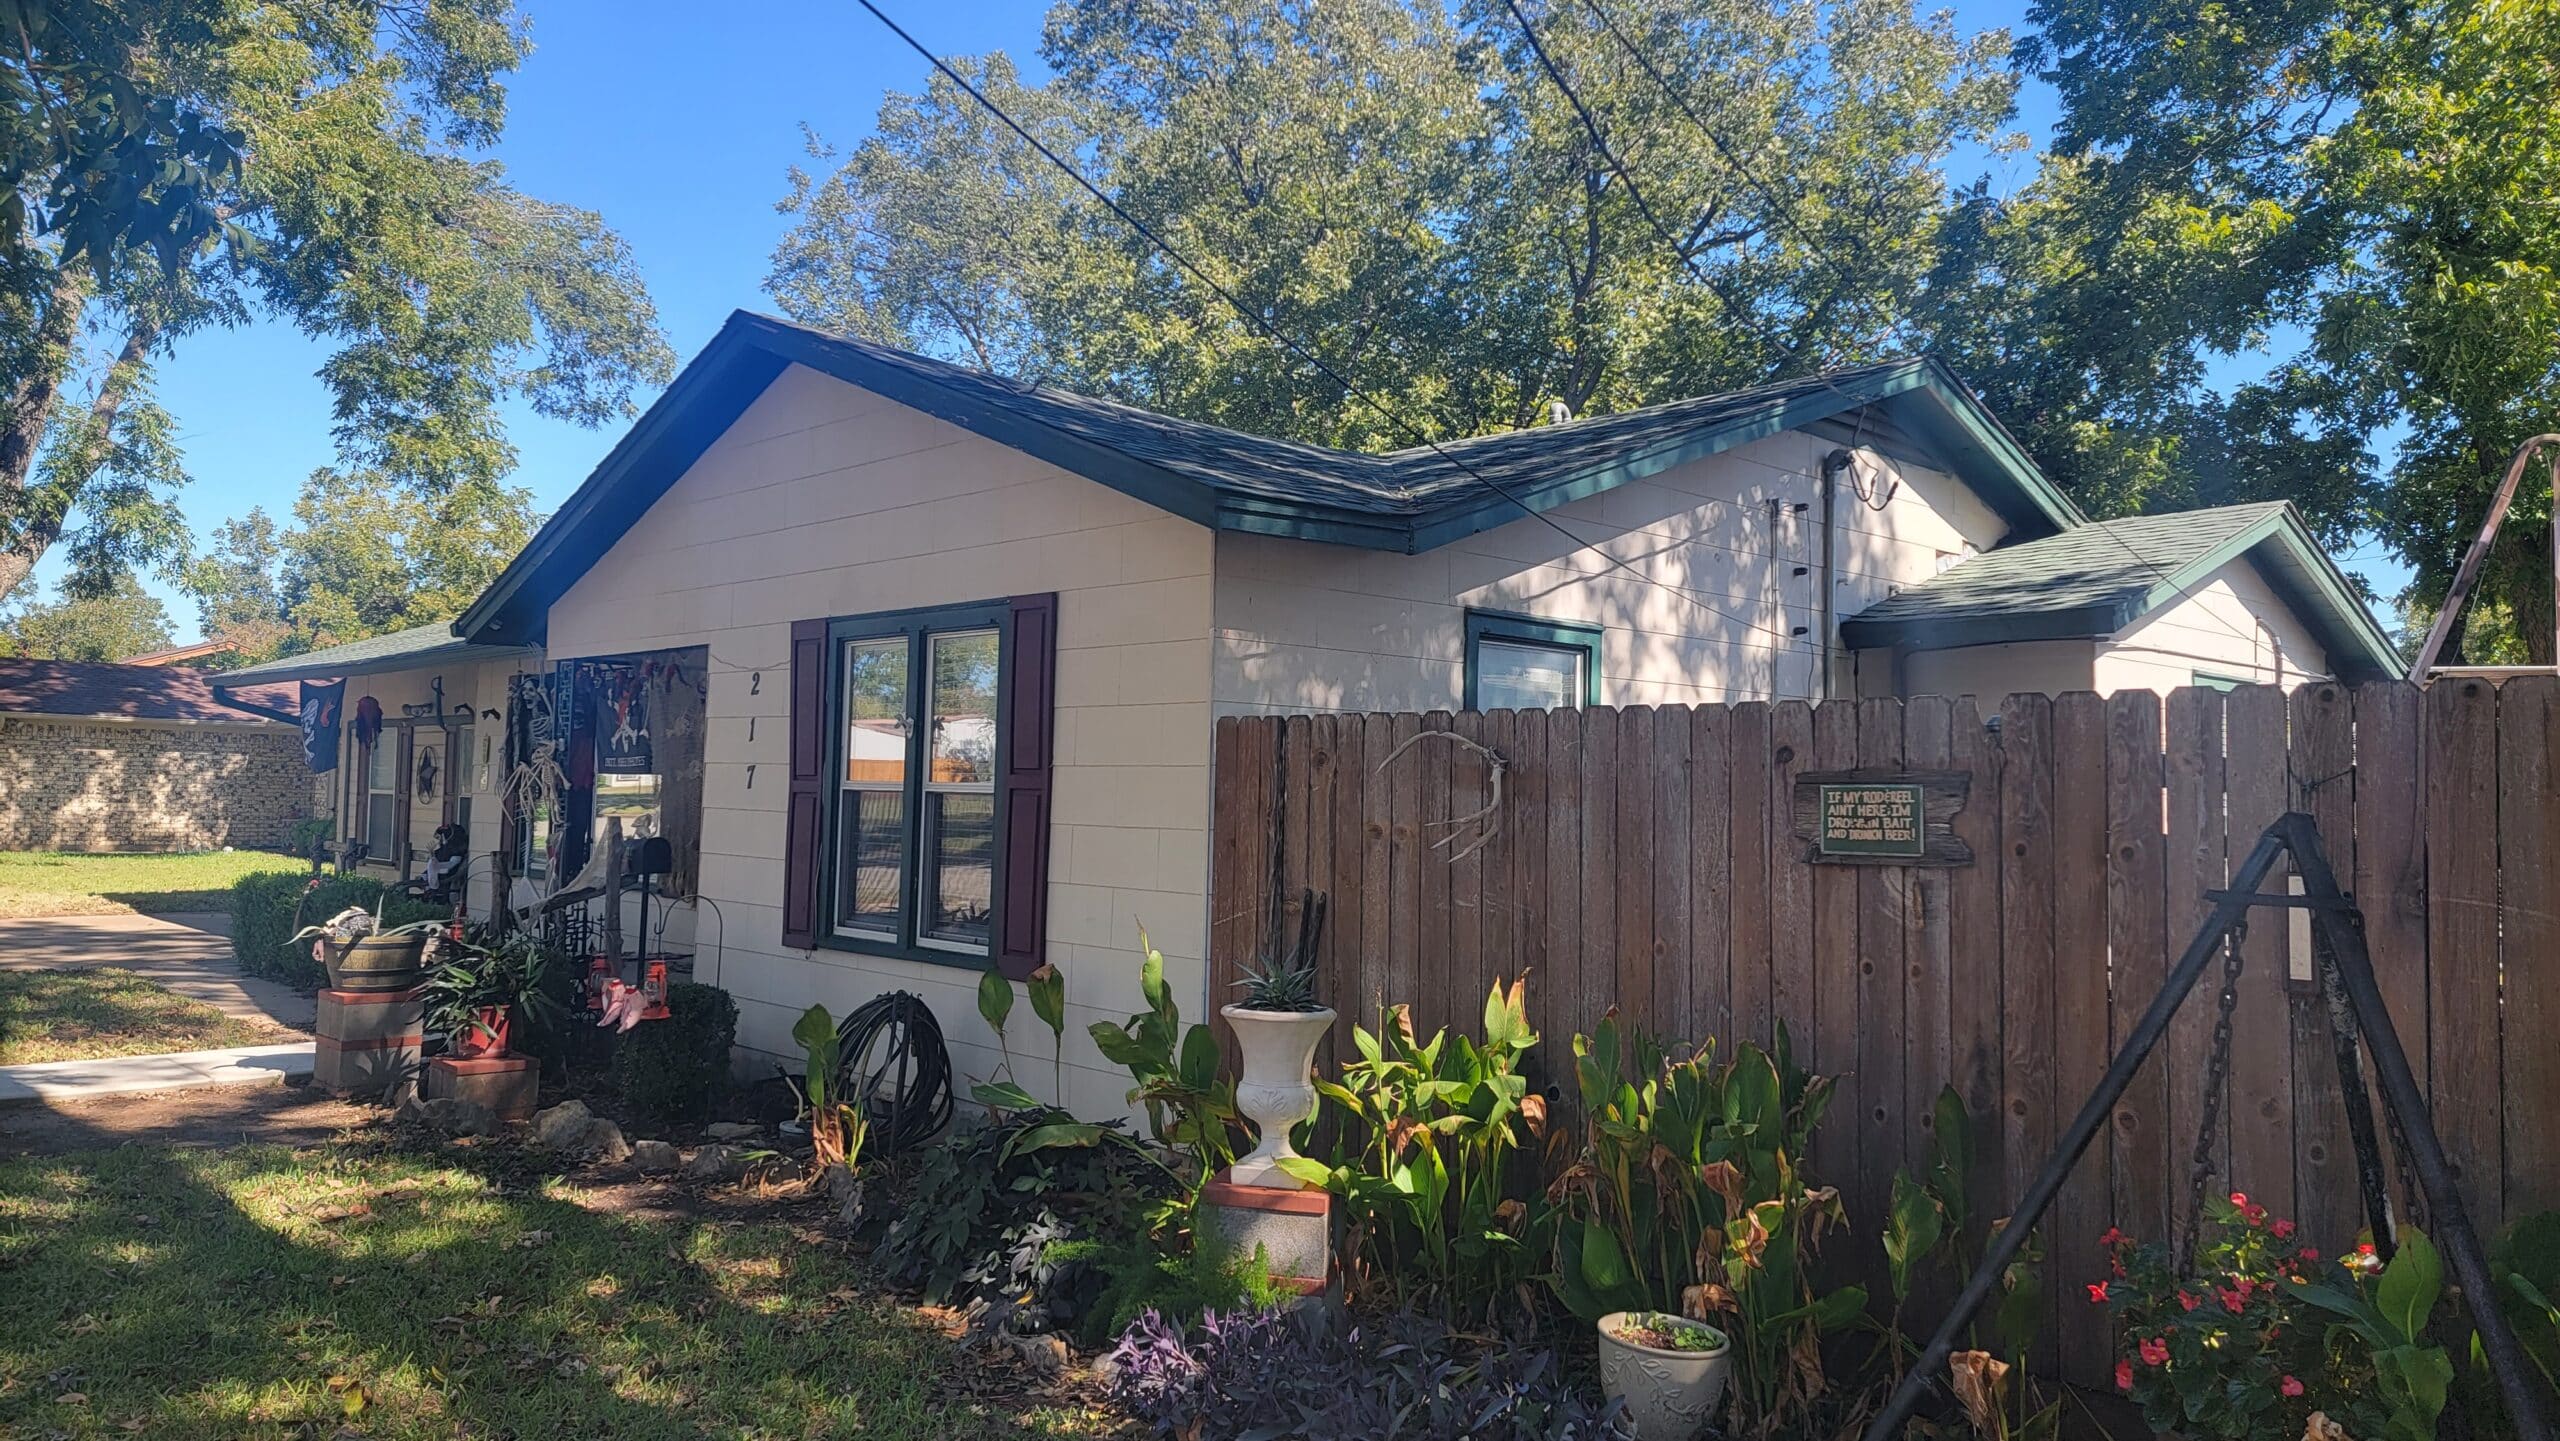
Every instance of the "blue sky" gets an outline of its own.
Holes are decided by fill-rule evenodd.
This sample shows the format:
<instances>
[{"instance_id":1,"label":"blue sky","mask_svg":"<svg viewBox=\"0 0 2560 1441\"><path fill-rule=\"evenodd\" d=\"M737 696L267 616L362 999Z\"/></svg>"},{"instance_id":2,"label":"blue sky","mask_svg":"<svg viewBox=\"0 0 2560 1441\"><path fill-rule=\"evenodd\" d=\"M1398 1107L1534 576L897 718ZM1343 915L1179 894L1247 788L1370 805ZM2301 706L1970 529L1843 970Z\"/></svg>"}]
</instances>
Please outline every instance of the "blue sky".
<instances>
[{"instance_id":1,"label":"blue sky","mask_svg":"<svg viewBox=\"0 0 2560 1441\"><path fill-rule=\"evenodd\" d=\"M786 220L774 211L789 166L802 160L802 123L841 147L865 137L884 91L920 88L925 64L849 0L793 4L563 3L527 0L536 51L510 86L509 126L497 154L527 193L599 211L632 246L678 356L690 357L734 308L771 308L759 285ZM266 323L191 337L158 370L163 401L177 418L193 481L182 502L198 535L260 504L283 519L307 472L332 460L328 395L315 374L327 351L283 325ZM1035 73L1044 0L884 0L884 7L941 54L1006 50ZM509 418L524 484L545 512L559 505L618 437L518 412ZM1955 18L1967 31L2020 24L2026 0L1958 0ZM2020 127L2040 140L2054 113L2050 95L2033 86L2021 99ZM144 579L166 602L181 639L197 635L196 607L161 580ZM2022 184L2032 163L2022 157L2003 165L1999 180ZM37 573L49 585L62 569L56 558ZM2369 572L2386 593L2400 583L2387 573Z\"/></svg>"}]
</instances>

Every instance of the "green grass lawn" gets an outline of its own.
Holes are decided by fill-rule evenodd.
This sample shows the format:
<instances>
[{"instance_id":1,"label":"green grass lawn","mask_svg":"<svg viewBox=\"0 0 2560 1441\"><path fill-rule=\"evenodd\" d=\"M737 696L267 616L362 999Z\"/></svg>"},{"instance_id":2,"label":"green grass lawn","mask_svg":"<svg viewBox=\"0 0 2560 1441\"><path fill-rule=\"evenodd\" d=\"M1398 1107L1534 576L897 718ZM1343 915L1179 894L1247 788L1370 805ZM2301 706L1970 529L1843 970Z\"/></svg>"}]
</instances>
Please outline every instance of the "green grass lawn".
<instances>
[{"instance_id":1,"label":"green grass lawn","mask_svg":"<svg viewBox=\"0 0 2560 1441\"><path fill-rule=\"evenodd\" d=\"M395 1155L351 1142L307 1151L139 1146L0 1163L0 1392L0 1435L93 1438L477 1437L754 1438L860 1437L872 1441L1097 1434L1059 1410L947 1402L935 1379L972 1364L943 1337L865 1291L834 1243L777 1222L613 1213L584 1206L566 1181L507 1175L504 1151Z\"/></svg>"},{"instance_id":2,"label":"green grass lawn","mask_svg":"<svg viewBox=\"0 0 2560 1441\"><path fill-rule=\"evenodd\" d=\"M54 915L226 910L229 888L241 876L262 871L307 869L307 861L274 852L245 851L101 855L37 852L0 852L0 918Z\"/></svg>"},{"instance_id":3,"label":"green grass lawn","mask_svg":"<svg viewBox=\"0 0 2560 1441\"><path fill-rule=\"evenodd\" d=\"M291 1038L283 1029L231 1017L211 1005L177 995L126 969L102 967L73 970L0 971L0 1065L220 1048L271 1043Z\"/></svg>"}]
</instances>

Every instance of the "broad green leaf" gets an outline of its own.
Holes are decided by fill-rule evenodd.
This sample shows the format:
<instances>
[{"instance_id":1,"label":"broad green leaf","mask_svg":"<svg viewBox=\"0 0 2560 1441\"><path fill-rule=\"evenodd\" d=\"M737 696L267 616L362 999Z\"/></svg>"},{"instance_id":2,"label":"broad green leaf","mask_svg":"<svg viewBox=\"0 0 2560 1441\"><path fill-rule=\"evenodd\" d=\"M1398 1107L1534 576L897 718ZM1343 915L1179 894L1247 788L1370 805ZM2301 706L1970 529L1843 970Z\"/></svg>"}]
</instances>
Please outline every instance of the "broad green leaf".
<instances>
[{"instance_id":1,"label":"broad green leaf","mask_svg":"<svg viewBox=\"0 0 2560 1441\"><path fill-rule=\"evenodd\" d=\"M2425 1234L2416 1227L2406 1227L2401 1233L2399 1249L2383 1272L2375 1290L2376 1307L2395 1333L2394 1340L2413 1340L2420 1337L2442 1291L2442 1267L2437 1251Z\"/></svg>"},{"instance_id":2,"label":"broad green leaf","mask_svg":"<svg viewBox=\"0 0 2560 1441\"><path fill-rule=\"evenodd\" d=\"M1062 1037L1064 1022L1064 974L1052 961L1036 968L1024 985L1034 1015L1056 1036Z\"/></svg>"},{"instance_id":3,"label":"broad green leaf","mask_svg":"<svg viewBox=\"0 0 2560 1441\"><path fill-rule=\"evenodd\" d=\"M1012 984L994 968L982 973L977 987L976 1008L992 1030L1002 1037L1015 999Z\"/></svg>"},{"instance_id":4,"label":"broad green leaf","mask_svg":"<svg viewBox=\"0 0 2560 1441\"><path fill-rule=\"evenodd\" d=\"M1029 1110L1042 1108L1043 1104L1017 1084L1007 1081L978 1083L972 1087L972 1098L981 1104L1000 1110Z\"/></svg>"}]
</instances>

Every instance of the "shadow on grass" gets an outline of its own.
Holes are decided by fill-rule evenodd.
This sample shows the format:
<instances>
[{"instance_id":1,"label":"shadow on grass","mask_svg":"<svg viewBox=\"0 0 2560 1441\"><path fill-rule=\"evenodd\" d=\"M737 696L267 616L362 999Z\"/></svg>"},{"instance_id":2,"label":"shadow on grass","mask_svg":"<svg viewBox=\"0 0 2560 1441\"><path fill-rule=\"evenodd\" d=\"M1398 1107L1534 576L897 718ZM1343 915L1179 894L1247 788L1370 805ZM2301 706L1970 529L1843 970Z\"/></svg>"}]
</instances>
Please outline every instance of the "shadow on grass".
<instances>
[{"instance_id":1,"label":"shadow on grass","mask_svg":"<svg viewBox=\"0 0 2560 1441\"><path fill-rule=\"evenodd\" d=\"M1062 1416L993 1413L949 1402L938 1376L970 1362L908 1316L859 1289L851 1263L824 1239L779 1223L603 1214L505 1148L406 1154L357 1142L303 1149L134 1146L0 1163L0 1398L0 1435L205 1438L359 1435L376 1438L539 1437L861 1436L867 1439L1084 1435Z\"/></svg>"},{"instance_id":2,"label":"shadow on grass","mask_svg":"<svg viewBox=\"0 0 2560 1441\"><path fill-rule=\"evenodd\" d=\"M147 976L128 969L101 966L70 970L0 970L0 1065L158 1053L264 1044L289 1038L271 1025L257 1025L166 989Z\"/></svg>"}]
</instances>

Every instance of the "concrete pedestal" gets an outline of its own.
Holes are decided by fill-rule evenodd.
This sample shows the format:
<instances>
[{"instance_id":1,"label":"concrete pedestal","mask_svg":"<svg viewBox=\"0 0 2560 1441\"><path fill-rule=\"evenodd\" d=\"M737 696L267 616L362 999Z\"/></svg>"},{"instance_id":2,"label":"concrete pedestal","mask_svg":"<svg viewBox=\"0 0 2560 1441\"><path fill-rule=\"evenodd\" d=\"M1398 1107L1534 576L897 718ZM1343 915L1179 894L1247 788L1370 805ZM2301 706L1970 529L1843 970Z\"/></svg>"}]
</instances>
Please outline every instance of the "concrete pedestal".
<instances>
[{"instance_id":1,"label":"concrete pedestal","mask_svg":"<svg viewBox=\"0 0 2560 1441\"><path fill-rule=\"evenodd\" d=\"M457 1098L471 1100L488 1107L503 1120L513 1122L529 1121L536 1107L539 1070L535 1057L512 1056L465 1058L441 1056L426 1062L423 1093L427 1099Z\"/></svg>"},{"instance_id":2,"label":"concrete pedestal","mask_svg":"<svg viewBox=\"0 0 2560 1441\"><path fill-rule=\"evenodd\" d=\"M1334 1198L1326 1191L1236 1184L1229 1171L1208 1182L1203 1190L1207 1228L1221 1245L1236 1254L1250 1256L1260 1247L1275 1282L1308 1294L1323 1291L1328 1284L1334 1223Z\"/></svg>"},{"instance_id":3,"label":"concrete pedestal","mask_svg":"<svg viewBox=\"0 0 2560 1441\"><path fill-rule=\"evenodd\" d=\"M314 1027L314 1085L339 1094L369 1095L382 1093L401 1082L417 1078L423 1039L423 1004L416 992L364 992L324 989L318 993Z\"/></svg>"}]
</instances>

